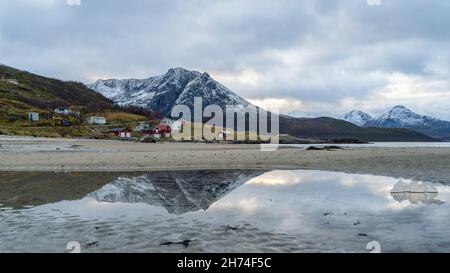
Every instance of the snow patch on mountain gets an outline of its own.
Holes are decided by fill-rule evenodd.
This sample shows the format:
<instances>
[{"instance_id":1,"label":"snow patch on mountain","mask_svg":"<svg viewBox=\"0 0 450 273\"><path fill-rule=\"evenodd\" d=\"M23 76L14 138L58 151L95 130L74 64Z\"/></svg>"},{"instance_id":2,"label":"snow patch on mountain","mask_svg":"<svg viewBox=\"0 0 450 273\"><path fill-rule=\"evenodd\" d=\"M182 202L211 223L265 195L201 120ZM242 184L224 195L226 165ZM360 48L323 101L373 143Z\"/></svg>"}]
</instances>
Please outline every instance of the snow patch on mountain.
<instances>
[{"instance_id":1,"label":"snow patch on mountain","mask_svg":"<svg viewBox=\"0 0 450 273\"><path fill-rule=\"evenodd\" d=\"M196 78L187 85L182 92L175 103L180 104L190 105L193 101L192 100L193 97L203 97L203 104L217 104L224 105L228 104L233 105L238 104L243 105L247 105L249 104L246 100L239 96L223 85L211 78L211 76L207 73L203 73L201 76Z\"/></svg>"},{"instance_id":2,"label":"snow patch on mountain","mask_svg":"<svg viewBox=\"0 0 450 273\"><path fill-rule=\"evenodd\" d=\"M424 124L427 117L415 113L408 109L404 106L400 105L401 106L397 106L386 112L376 119L376 122L381 124L386 122L393 121L401 125L405 125L414 126Z\"/></svg>"},{"instance_id":3,"label":"snow patch on mountain","mask_svg":"<svg viewBox=\"0 0 450 273\"><path fill-rule=\"evenodd\" d=\"M373 118L368 114L364 112L356 110L354 110L344 115L342 119L349 122L359 126L362 126L370 120Z\"/></svg>"},{"instance_id":4,"label":"snow patch on mountain","mask_svg":"<svg viewBox=\"0 0 450 273\"><path fill-rule=\"evenodd\" d=\"M127 79L119 80L115 79L103 80L99 80L93 83L88 85L88 87L100 93L104 96L112 100L116 103L120 105L127 105L132 104L137 106L146 107L148 100L151 100L155 93L154 88L160 84L161 84L162 78L161 76L158 76L145 79Z\"/></svg>"}]
</instances>

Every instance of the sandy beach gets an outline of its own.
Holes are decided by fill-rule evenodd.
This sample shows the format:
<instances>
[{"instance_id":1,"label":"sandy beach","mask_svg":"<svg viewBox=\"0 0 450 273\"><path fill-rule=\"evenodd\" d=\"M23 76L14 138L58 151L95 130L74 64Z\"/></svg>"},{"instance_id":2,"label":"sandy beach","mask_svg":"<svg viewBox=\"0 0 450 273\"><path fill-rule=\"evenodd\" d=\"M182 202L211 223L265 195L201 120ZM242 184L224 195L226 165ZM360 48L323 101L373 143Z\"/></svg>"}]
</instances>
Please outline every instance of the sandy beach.
<instances>
[{"instance_id":1,"label":"sandy beach","mask_svg":"<svg viewBox=\"0 0 450 273\"><path fill-rule=\"evenodd\" d=\"M450 148L413 147L401 148L359 147L328 151L308 151L304 148L284 147L272 152L262 152L258 145L170 143L152 144L103 140L86 140L30 138L0 137L0 171L59 171L82 172L126 172L172 170L250 169L273 170L298 169L332 171L361 174L369 174L444 183L450 182Z\"/></svg>"}]
</instances>

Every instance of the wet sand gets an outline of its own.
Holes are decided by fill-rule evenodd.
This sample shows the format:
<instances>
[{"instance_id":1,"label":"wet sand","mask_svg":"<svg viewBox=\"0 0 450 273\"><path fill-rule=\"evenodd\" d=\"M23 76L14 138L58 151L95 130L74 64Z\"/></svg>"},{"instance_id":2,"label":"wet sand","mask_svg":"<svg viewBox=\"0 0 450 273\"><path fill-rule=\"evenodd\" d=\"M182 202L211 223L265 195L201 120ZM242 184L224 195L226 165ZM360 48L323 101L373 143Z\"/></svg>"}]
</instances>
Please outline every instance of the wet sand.
<instances>
[{"instance_id":1,"label":"wet sand","mask_svg":"<svg viewBox=\"0 0 450 273\"><path fill-rule=\"evenodd\" d=\"M142 143L98 140L84 140L0 137L0 171L34 171L107 172L122 172L176 170L247 169L265 170L280 169L297 169L334 171L350 173L379 175L433 182L450 183L450 148L411 147L405 148L368 147L348 148L343 150L323 151L308 151L302 148L284 147L272 152L262 152L259 145L205 144L179 143L146 144Z\"/></svg>"}]
</instances>

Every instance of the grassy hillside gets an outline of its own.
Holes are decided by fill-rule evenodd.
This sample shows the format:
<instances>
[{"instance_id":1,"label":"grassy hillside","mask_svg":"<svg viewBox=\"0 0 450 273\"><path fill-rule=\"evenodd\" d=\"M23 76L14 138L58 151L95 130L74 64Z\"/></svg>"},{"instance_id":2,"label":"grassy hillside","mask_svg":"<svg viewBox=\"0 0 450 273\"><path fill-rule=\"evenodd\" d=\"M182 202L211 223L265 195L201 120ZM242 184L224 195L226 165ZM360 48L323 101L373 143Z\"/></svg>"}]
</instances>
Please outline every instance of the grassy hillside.
<instances>
[{"instance_id":1,"label":"grassy hillside","mask_svg":"<svg viewBox=\"0 0 450 273\"><path fill-rule=\"evenodd\" d=\"M352 138L364 141L381 142L396 142L400 141L417 142L427 142L436 141L435 139L420 133L406 129L365 128L362 128L348 122L331 118L317 118L313 119L299 118L280 117L280 131L284 134L289 134L296 137L303 138L330 139L335 139Z\"/></svg>"},{"instance_id":2,"label":"grassy hillside","mask_svg":"<svg viewBox=\"0 0 450 273\"><path fill-rule=\"evenodd\" d=\"M141 121L147 118L143 116L131 113L126 109L121 108L115 105L109 100L98 93L88 88L82 83L52 79L2 65L0 65L0 134L9 134L35 136L56 137L103 137L108 129L85 125L86 117L93 115L106 117L110 125ZM74 125L69 127L54 126L52 119L54 115L53 110L58 107L68 107L70 106L80 108L81 117L65 117ZM28 112L39 112L41 121L35 122L28 121Z\"/></svg>"},{"instance_id":3,"label":"grassy hillside","mask_svg":"<svg viewBox=\"0 0 450 273\"><path fill-rule=\"evenodd\" d=\"M59 106L80 105L86 106L89 108L110 108L114 107L113 103L98 93L88 88L83 83L68 81L68 82L41 76L2 65L0 65L0 90L2 99L8 99L21 102L40 108L45 108L49 105L55 107Z\"/></svg>"}]
</instances>

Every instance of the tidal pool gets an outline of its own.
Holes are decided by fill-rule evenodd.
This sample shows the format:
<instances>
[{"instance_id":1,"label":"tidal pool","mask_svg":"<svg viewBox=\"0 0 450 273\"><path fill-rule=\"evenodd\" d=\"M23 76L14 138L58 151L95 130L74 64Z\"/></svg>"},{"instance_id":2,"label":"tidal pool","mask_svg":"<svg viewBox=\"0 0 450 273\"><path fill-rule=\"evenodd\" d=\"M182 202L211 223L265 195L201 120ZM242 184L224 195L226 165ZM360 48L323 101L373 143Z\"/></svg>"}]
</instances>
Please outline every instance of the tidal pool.
<instances>
[{"instance_id":1,"label":"tidal pool","mask_svg":"<svg viewBox=\"0 0 450 273\"><path fill-rule=\"evenodd\" d=\"M367 244L374 241L380 244L382 252L450 252L450 187L442 184L432 184L433 190L393 193L394 186L409 184L414 181L375 176L316 171L254 171L230 170L226 171L189 171L134 173L0 173L0 252L67 252L67 244L74 241L80 244L82 252L368 252Z\"/></svg>"}]
</instances>

